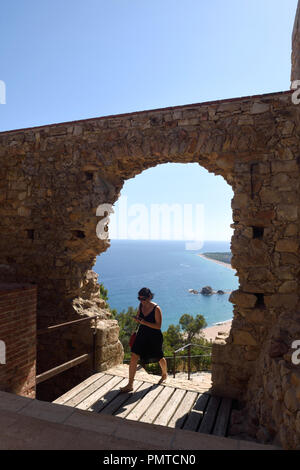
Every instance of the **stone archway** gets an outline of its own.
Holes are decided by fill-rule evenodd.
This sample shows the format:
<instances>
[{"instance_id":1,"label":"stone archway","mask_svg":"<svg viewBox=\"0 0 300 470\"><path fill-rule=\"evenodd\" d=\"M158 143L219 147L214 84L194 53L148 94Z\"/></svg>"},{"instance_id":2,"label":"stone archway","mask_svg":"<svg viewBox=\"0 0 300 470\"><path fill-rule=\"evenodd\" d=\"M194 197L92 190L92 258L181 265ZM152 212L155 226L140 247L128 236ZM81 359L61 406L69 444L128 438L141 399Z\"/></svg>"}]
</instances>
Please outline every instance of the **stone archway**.
<instances>
[{"instance_id":1,"label":"stone archway","mask_svg":"<svg viewBox=\"0 0 300 470\"><path fill-rule=\"evenodd\" d=\"M270 408L268 386L263 382L275 383L280 374L279 356L285 362L282 344L288 345L296 330L296 312L299 305L298 285L299 253L298 183L299 109L292 103L290 91L265 95L176 107L0 133L2 189L0 260L0 279L38 283L38 326L47 326L80 314L98 311L101 315L103 332L98 366L105 369L120 353L115 326L98 297L98 287L91 271L96 256L107 249L108 243L96 237L96 228L99 218L95 215L99 204L116 202L124 181L159 163L198 163L210 172L223 176L233 189L234 197L232 201L234 234L232 238L233 263L239 277L240 288L230 296L235 308L231 334L226 344L214 344L213 371L214 391L242 399L261 388L264 392L255 399L256 413L261 413L261 423L265 420L265 410ZM281 394L286 393L281 383Z\"/></svg>"}]
</instances>

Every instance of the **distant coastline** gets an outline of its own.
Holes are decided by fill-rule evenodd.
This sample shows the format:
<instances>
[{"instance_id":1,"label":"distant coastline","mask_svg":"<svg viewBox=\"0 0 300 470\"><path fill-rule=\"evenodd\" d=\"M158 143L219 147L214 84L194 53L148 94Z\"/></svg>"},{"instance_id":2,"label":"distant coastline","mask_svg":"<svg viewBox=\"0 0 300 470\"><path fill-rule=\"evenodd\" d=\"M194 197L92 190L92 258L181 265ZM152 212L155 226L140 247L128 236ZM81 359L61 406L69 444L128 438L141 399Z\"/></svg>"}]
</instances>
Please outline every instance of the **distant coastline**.
<instances>
[{"instance_id":1,"label":"distant coastline","mask_svg":"<svg viewBox=\"0 0 300 470\"><path fill-rule=\"evenodd\" d=\"M235 271L234 267L233 269L230 263L226 263L222 261L216 260L218 259L214 259L211 257L206 256L203 254L197 254L197 256L199 256L205 259L221 265L226 267L230 269Z\"/></svg>"},{"instance_id":2,"label":"distant coastline","mask_svg":"<svg viewBox=\"0 0 300 470\"><path fill-rule=\"evenodd\" d=\"M136 305L137 289L147 286L155 293L154 301L163 306L163 320L162 331L166 331L171 324L177 325L181 316L185 312L193 315L204 314L208 327L212 326L217 322L226 321L233 316L233 306L228 300L228 293L238 288L238 281L234 271L229 269L219 269L217 264L202 262L195 255L199 253L230 253L230 242L209 241L204 243L202 248L198 250L187 250L184 241L153 241L113 240L109 249L98 257L94 269L105 288L108 290L109 302L110 307L120 312ZM222 289L226 295L216 294L210 296L189 294L188 290L191 286L198 290L207 285L212 286L213 290ZM220 261L228 261L224 259Z\"/></svg>"}]
</instances>

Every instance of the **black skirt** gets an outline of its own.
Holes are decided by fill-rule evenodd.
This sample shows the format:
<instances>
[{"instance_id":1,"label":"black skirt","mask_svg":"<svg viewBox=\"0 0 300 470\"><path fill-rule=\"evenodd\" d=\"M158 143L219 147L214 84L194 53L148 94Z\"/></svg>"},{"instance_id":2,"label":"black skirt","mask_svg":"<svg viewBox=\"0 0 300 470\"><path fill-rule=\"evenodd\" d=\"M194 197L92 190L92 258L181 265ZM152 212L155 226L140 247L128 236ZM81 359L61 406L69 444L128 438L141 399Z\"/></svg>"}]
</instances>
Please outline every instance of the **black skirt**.
<instances>
[{"instance_id":1,"label":"black skirt","mask_svg":"<svg viewBox=\"0 0 300 470\"><path fill-rule=\"evenodd\" d=\"M163 335L161 331L153 328L148 327L144 325L140 325L135 341L131 349L132 352L140 356L140 360L141 364L147 364L152 363L159 362L164 356L162 348L163 344Z\"/></svg>"}]
</instances>

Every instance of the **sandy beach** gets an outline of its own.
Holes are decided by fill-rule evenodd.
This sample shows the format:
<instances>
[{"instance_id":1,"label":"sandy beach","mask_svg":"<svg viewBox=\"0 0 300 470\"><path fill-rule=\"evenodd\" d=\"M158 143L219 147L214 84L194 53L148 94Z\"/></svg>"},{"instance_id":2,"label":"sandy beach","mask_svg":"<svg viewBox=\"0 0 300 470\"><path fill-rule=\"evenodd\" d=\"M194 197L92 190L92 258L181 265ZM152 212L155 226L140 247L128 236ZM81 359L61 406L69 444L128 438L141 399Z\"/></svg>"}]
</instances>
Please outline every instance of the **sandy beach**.
<instances>
[{"instance_id":1,"label":"sandy beach","mask_svg":"<svg viewBox=\"0 0 300 470\"><path fill-rule=\"evenodd\" d=\"M196 254L199 256L205 259L221 265L226 267L235 271L234 267L233 269L231 265L232 264L226 263L221 261L206 257L205 255L201 254Z\"/></svg>"},{"instance_id":2,"label":"sandy beach","mask_svg":"<svg viewBox=\"0 0 300 470\"><path fill-rule=\"evenodd\" d=\"M227 320L229 321L222 322L222 324L211 326L204 329L202 331L204 335L205 339L209 340L207 341L212 341L217 337L219 332L224 332L228 334L229 334L231 328L232 320Z\"/></svg>"},{"instance_id":3,"label":"sandy beach","mask_svg":"<svg viewBox=\"0 0 300 470\"><path fill-rule=\"evenodd\" d=\"M227 334L229 334L231 328L232 320L228 320L228 321L221 322L221 324L208 327L202 330L205 338L209 341L213 341L218 335L219 332L224 332ZM210 258L209 258L202 254L197 255L205 259L221 265L232 270L237 271L233 268L232 268L231 264Z\"/></svg>"}]
</instances>

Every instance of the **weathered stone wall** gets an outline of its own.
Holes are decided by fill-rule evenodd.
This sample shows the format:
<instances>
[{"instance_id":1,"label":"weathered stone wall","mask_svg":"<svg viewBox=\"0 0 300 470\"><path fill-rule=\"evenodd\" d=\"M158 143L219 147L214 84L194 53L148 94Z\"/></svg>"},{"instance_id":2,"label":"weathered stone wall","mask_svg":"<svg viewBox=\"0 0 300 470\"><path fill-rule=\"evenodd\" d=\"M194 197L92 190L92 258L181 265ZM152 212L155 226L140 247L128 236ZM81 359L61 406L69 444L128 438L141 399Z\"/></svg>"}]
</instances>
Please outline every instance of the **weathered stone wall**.
<instances>
[{"instance_id":1,"label":"weathered stone wall","mask_svg":"<svg viewBox=\"0 0 300 470\"><path fill-rule=\"evenodd\" d=\"M15 393L24 396L35 398L36 386L36 312L37 290L36 286L30 284L0 283L0 340L5 344L4 358L0 357L0 390Z\"/></svg>"},{"instance_id":2,"label":"weathered stone wall","mask_svg":"<svg viewBox=\"0 0 300 470\"><path fill-rule=\"evenodd\" d=\"M285 354L271 357L267 344L281 339L290 352L290 339L297 334L299 299L299 219L298 215L299 187L299 108L291 102L291 92L285 92L95 119L0 133L1 181L1 203L0 278L36 282L38 286L38 317L40 328L85 313L99 312L103 327L98 355L100 368L112 363L114 357L120 357L120 346L110 328L117 326L97 300L94 282L91 290L87 289L91 269L97 255L106 250L110 243L97 237L96 226L101 218L95 215L99 204L115 202L125 181L146 169L167 162L185 163L196 162L214 174L221 175L233 187L234 197L232 201L234 234L232 240L233 263L240 281L240 288L230 296L234 306L234 318L231 333L225 345L214 345L213 372L214 390L252 403L249 413L273 435L282 426L279 419L269 420L275 403L279 407L292 432L296 427L299 401L295 401L293 411L286 407L286 400L267 396L269 384L285 386L280 374L283 360L287 368L295 369ZM46 368L47 351L40 355L39 367ZM290 445L286 434L282 432L282 443ZM65 349L55 352L64 356L60 362L65 361ZM296 436L291 445L299 444Z\"/></svg>"},{"instance_id":3,"label":"weathered stone wall","mask_svg":"<svg viewBox=\"0 0 300 470\"><path fill-rule=\"evenodd\" d=\"M43 400L52 401L96 371L106 370L123 361L123 349L119 339L119 328L117 322L111 319L104 300L99 298L99 286L97 282L98 275L92 271L87 271L84 282L85 286L81 289L81 296L73 299L71 303L71 308L74 318L97 315L95 345L95 369L93 364L94 358L94 340L93 335L95 324L95 320L61 328L55 331L44 333L38 336L37 348L38 354L38 374L84 354L91 353L88 361L64 372L38 385L38 397ZM55 324L64 322L63 311L55 314ZM50 303L49 310L53 307ZM60 317L56 314L61 313Z\"/></svg>"}]
</instances>

